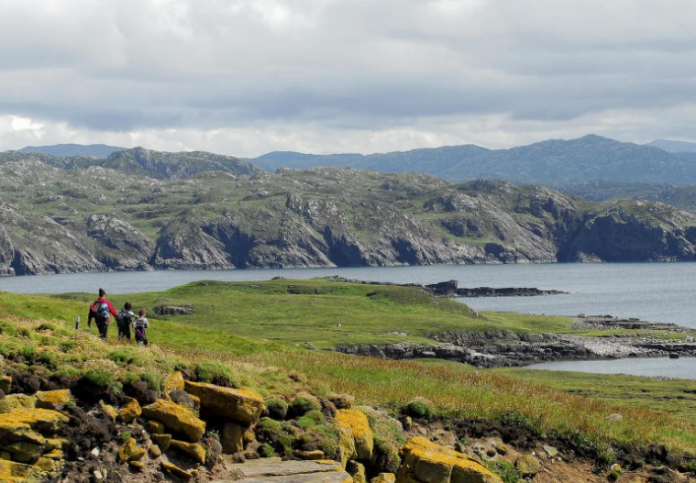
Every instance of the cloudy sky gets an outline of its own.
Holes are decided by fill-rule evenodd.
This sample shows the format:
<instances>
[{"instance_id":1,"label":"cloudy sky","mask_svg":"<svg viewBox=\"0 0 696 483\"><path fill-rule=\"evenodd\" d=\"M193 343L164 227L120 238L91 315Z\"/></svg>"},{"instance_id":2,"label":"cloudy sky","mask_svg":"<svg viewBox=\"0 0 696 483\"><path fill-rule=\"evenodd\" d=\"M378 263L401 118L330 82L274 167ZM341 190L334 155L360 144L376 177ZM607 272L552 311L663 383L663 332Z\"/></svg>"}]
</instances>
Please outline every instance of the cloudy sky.
<instances>
[{"instance_id":1,"label":"cloudy sky","mask_svg":"<svg viewBox=\"0 0 696 483\"><path fill-rule=\"evenodd\" d=\"M60 143L102 143L126 147L141 146L167 151L198 150L252 157L277 149L317 153L350 152L366 153L471 143L493 148L509 147L552 138L575 138L590 133L641 143L662 138L696 141L696 2L690 0L91 0L0 0L0 150Z\"/></svg>"}]
</instances>

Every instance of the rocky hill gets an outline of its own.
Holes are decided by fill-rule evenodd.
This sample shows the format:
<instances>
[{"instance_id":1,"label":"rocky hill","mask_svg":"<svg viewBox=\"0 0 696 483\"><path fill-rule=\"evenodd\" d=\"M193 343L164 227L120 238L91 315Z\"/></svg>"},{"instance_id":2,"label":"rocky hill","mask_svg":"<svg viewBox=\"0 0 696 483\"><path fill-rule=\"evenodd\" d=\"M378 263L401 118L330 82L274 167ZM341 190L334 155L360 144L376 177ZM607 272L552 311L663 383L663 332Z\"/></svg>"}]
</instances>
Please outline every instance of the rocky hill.
<instances>
[{"instance_id":1,"label":"rocky hill","mask_svg":"<svg viewBox=\"0 0 696 483\"><path fill-rule=\"evenodd\" d=\"M269 175L238 159L204 153L159 153L138 148L115 153L103 160L88 158L58 158L46 155L2 153L0 161L0 273L7 275L112 270L248 268L253 267L369 266L413 264L693 260L696 256L696 216L662 204L640 201L609 204L588 203L542 186L520 186L498 181L476 181L459 185L424 174L388 174L350 169L315 168L304 171L283 170Z\"/></svg>"},{"instance_id":2,"label":"rocky hill","mask_svg":"<svg viewBox=\"0 0 696 483\"><path fill-rule=\"evenodd\" d=\"M588 135L578 139L568 140L550 140L509 149L491 150L473 145L456 146L366 155L349 154L320 156L297 153L270 153L251 161L270 170L280 167L305 168L316 166L342 166L363 169L373 169L385 172L422 172L458 182L483 178L501 179L516 183L532 183L561 187L568 184L597 181L632 183L696 183L696 164L693 153L673 153L659 148L663 145L641 145L617 141L594 135Z\"/></svg>"}]
</instances>

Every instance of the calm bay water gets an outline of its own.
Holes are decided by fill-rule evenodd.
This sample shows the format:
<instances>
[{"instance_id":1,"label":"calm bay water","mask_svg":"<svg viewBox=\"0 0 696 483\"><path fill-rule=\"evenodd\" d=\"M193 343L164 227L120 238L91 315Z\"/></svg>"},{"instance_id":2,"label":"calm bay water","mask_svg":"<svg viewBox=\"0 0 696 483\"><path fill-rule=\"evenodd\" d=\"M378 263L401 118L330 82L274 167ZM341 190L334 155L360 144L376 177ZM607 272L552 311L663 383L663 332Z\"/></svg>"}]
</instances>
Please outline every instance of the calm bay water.
<instances>
[{"instance_id":1,"label":"calm bay water","mask_svg":"<svg viewBox=\"0 0 696 483\"><path fill-rule=\"evenodd\" d=\"M687 357L678 359L660 358L651 358L647 359L633 358L620 359L605 361L569 361L551 362L526 366L526 368L534 369L560 371L583 372L601 374L620 374L651 377L667 377L675 379L696 379L696 358Z\"/></svg>"},{"instance_id":2,"label":"calm bay water","mask_svg":"<svg viewBox=\"0 0 696 483\"><path fill-rule=\"evenodd\" d=\"M495 310L558 315L603 314L625 317L634 317L654 322L670 322L696 328L696 263L646 263L642 264L543 264L521 265L470 265L446 266L295 269L271 270L170 271L125 273L120 272L14 277L0 278L0 290L17 293L39 293L96 292L100 286L112 294L120 294L163 290L197 280L246 281L270 279L277 276L301 279L336 275L354 279L385 282L429 284L452 279L458 280L460 287L532 287L566 291L568 295L460 299L476 310Z\"/></svg>"},{"instance_id":3,"label":"calm bay water","mask_svg":"<svg viewBox=\"0 0 696 483\"><path fill-rule=\"evenodd\" d=\"M532 287L565 291L569 294L534 297L469 298L460 300L479 311L510 311L553 315L602 314L624 317L633 317L652 322L669 322L696 328L696 263L645 263L641 264L566 264L488 265L300 269L268 270L172 271L124 273L118 272L0 278L0 290L16 293L40 293L95 292L102 286L110 295L163 290L198 280L241 281L267 280L277 276L299 279L334 276L370 281L426 284L455 279L461 287ZM543 368L592 372L603 372L696 378L693 358L613 361L554 363Z\"/></svg>"}]
</instances>

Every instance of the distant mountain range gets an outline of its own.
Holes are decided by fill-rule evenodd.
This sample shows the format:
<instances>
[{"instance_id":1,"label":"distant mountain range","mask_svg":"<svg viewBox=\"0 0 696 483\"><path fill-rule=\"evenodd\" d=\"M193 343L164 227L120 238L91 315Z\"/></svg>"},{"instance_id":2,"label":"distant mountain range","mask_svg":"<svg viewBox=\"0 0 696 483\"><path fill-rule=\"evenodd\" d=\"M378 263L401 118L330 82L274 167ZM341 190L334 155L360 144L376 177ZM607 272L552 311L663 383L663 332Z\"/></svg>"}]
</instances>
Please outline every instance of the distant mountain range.
<instances>
[{"instance_id":1,"label":"distant mountain range","mask_svg":"<svg viewBox=\"0 0 696 483\"><path fill-rule=\"evenodd\" d=\"M594 135L588 135L578 139L568 140L550 140L510 149L491 150L475 145L467 145L367 155L353 154L329 155L322 156L285 152L273 152L249 161L271 170L283 167L302 169L314 166L343 166L387 172L421 172L458 182L482 178L500 179L518 183L544 184L556 187L572 184L601 181L629 183L696 183L696 144L667 141L655 141L652 146L622 142Z\"/></svg>"},{"instance_id":2,"label":"distant mountain range","mask_svg":"<svg viewBox=\"0 0 696 483\"><path fill-rule=\"evenodd\" d=\"M103 144L84 145L74 144L60 144L48 146L28 146L17 150L22 153L32 153L47 154L60 157L71 157L80 156L100 158L106 158L113 153L124 149L124 148L105 145Z\"/></svg>"},{"instance_id":3,"label":"distant mountain range","mask_svg":"<svg viewBox=\"0 0 696 483\"><path fill-rule=\"evenodd\" d=\"M452 181L461 182L484 178L505 180L516 183L540 184L561 188L592 183L608 183L679 184L696 184L696 144L682 141L657 140L645 145L623 142L595 135L587 135L574 140L548 140L525 146L494 150L474 145L464 145L365 155L354 153L319 155L294 152L272 152L256 158L245 160L270 172L280 168L305 169L312 167L347 167L391 173L402 172L426 173ZM117 161L120 153L132 153L136 151L102 145L85 146L65 144L53 146L23 148L20 152L42 153L65 158L78 156ZM166 156L168 160L188 158L188 162L205 158L207 163L214 158L219 162L228 159L241 160L237 158L206 153L160 153L157 158ZM137 147L143 152L156 153Z\"/></svg>"}]
</instances>

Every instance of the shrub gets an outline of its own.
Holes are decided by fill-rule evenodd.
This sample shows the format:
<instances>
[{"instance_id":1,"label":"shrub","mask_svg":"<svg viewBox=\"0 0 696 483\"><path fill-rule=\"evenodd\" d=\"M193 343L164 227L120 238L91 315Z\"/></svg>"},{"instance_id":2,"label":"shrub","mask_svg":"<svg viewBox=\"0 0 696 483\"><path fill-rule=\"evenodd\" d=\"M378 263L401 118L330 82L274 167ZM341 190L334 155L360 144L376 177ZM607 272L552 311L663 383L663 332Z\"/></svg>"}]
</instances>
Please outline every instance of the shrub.
<instances>
[{"instance_id":1,"label":"shrub","mask_svg":"<svg viewBox=\"0 0 696 483\"><path fill-rule=\"evenodd\" d=\"M408 403L404 410L405 414L412 417L422 419L428 419L432 417L434 413L432 403L424 398L417 398L412 401Z\"/></svg>"},{"instance_id":2,"label":"shrub","mask_svg":"<svg viewBox=\"0 0 696 483\"><path fill-rule=\"evenodd\" d=\"M60 341L59 347L62 352L68 352L73 349L77 347L77 342L74 340L65 340L61 342Z\"/></svg>"},{"instance_id":3,"label":"shrub","mask_svg":"<svg viewBox=\"0 0 696 483\"><path fill-rule=\"evenodd\" d=\"M374 448L373 455L374 465L379 472L396 473L400 464L400 460L397 448L384 439L376 436L374 440Z\"/></svg>"},{"instance_id":4,"label":"shrub","mask_svg":"<svg viewBox=\"0 0 696 483\"><path fill-rule=\"evenodd\" d=\"M32 345L19 346L19 354L25 362L33 362L36 356L36 347Z\"/></svg>"},{"instance_id":5,"label":"shrub","mask_svg":"<svg viewBox=\"0 0 696 483\"><path fill-rule=\"evenodd\" d=\"M140 374L139 379L147 384L148 389L155 391L162 391L164 387L164 379L162 375L158 373L150 372L144 372Z\"/></svg>"},{"instance_id":6,"label":"shrub","mask_svg":"<svg viewBox=\"0 0 696 483\"><path fill-rule=\"evenodd\" d=\"M56 353L48 351L41 351L38 357L38 362L48 367L53 369L58 366L58 357Z\"/></svg>"},{"instance_id":7,"label":"shrub","mask_svg":"<svg viewBox=\"0 0 696 483\"><path fill-rule=\"evenodd\" d=\"M144 363L138 351L132 348L124 348L126 349L121 349L110 352L107 356L107 359L122 365L130 364L143 365Z\"/></svg>"},{"instance_id":8,"label":"shrub","mask_svg":"<svg viewBox=\"0 0 696 483\"><path fill-rule=\"evenodd\" d=\"M225 387L239 388L241 385L227 366L217 362L204 362L196 365L195 372L200 382L205 382Z\"/></svg>"},{"instance_id":9,"label":"shrub","mask_svg":"<svg viewBox=\"0 0 696 483\"><path fill-rule=\"evenodd\" d=\"M105 388L111 386L114 382L114 376L112 373L102 369L91 369L86 372L83 376L84 380L89 383L93 385L98 387Z\"/></svg>"},{"instance_id":10,"label":"shrub","mask_svg":"<svg viewBox=\"0 0 696 483\"><path fill-rule=\"evenodd\" d=\"M505 483L517 483L523 481L520 477L518 472L512 463L501 459L502 460L488 461L487 464L488 468L494 473L499 476L501 480Z\"/></svg>"},{"instance_id":11,"label":"shrub","mask_svg":"<svg viewBox=\"0 0 696 483\"><path fill-rule=\"evenodd\" d=\"M266 409L270 418L277 420L282 420L286 417L288 410L288 405L286 401L280 397L272 397L265 400Z\"/></svg>"},{"instance_id":12,"label":"shrub","mask_svg":"<svg viewBox=\"0 0 696 483\"><path fill-rule=\"evenodd\" d=\"M289 407L289 411L294 417L301 416L311 411L321 411L321 406L317 399L310 395L299 395L293 399Z\"/></svg>"},{"instance_id":13,"label":"shrub","mask_svg":"<svg viewBox=\"0 0 696 483\"><path fill-rule=\"evenodd\" d=\"M269 418L265 417L260 419L257 425L256 430L256 434L259 441L263 442L276 443L280 437L281 431L281 425L279 422Z\"/></svg>"},{"instance_id":14,"label":"shrub","mask_svg":"<svg viewBox=\"0 0 696 483\"><path fill-rule=\"evenodd\" d=\"M275 452L273 447L269 444L267 443L263 443L258 449L258 454L262 457L271 457L275 456Z\"/></svg>"}]
</instances>

